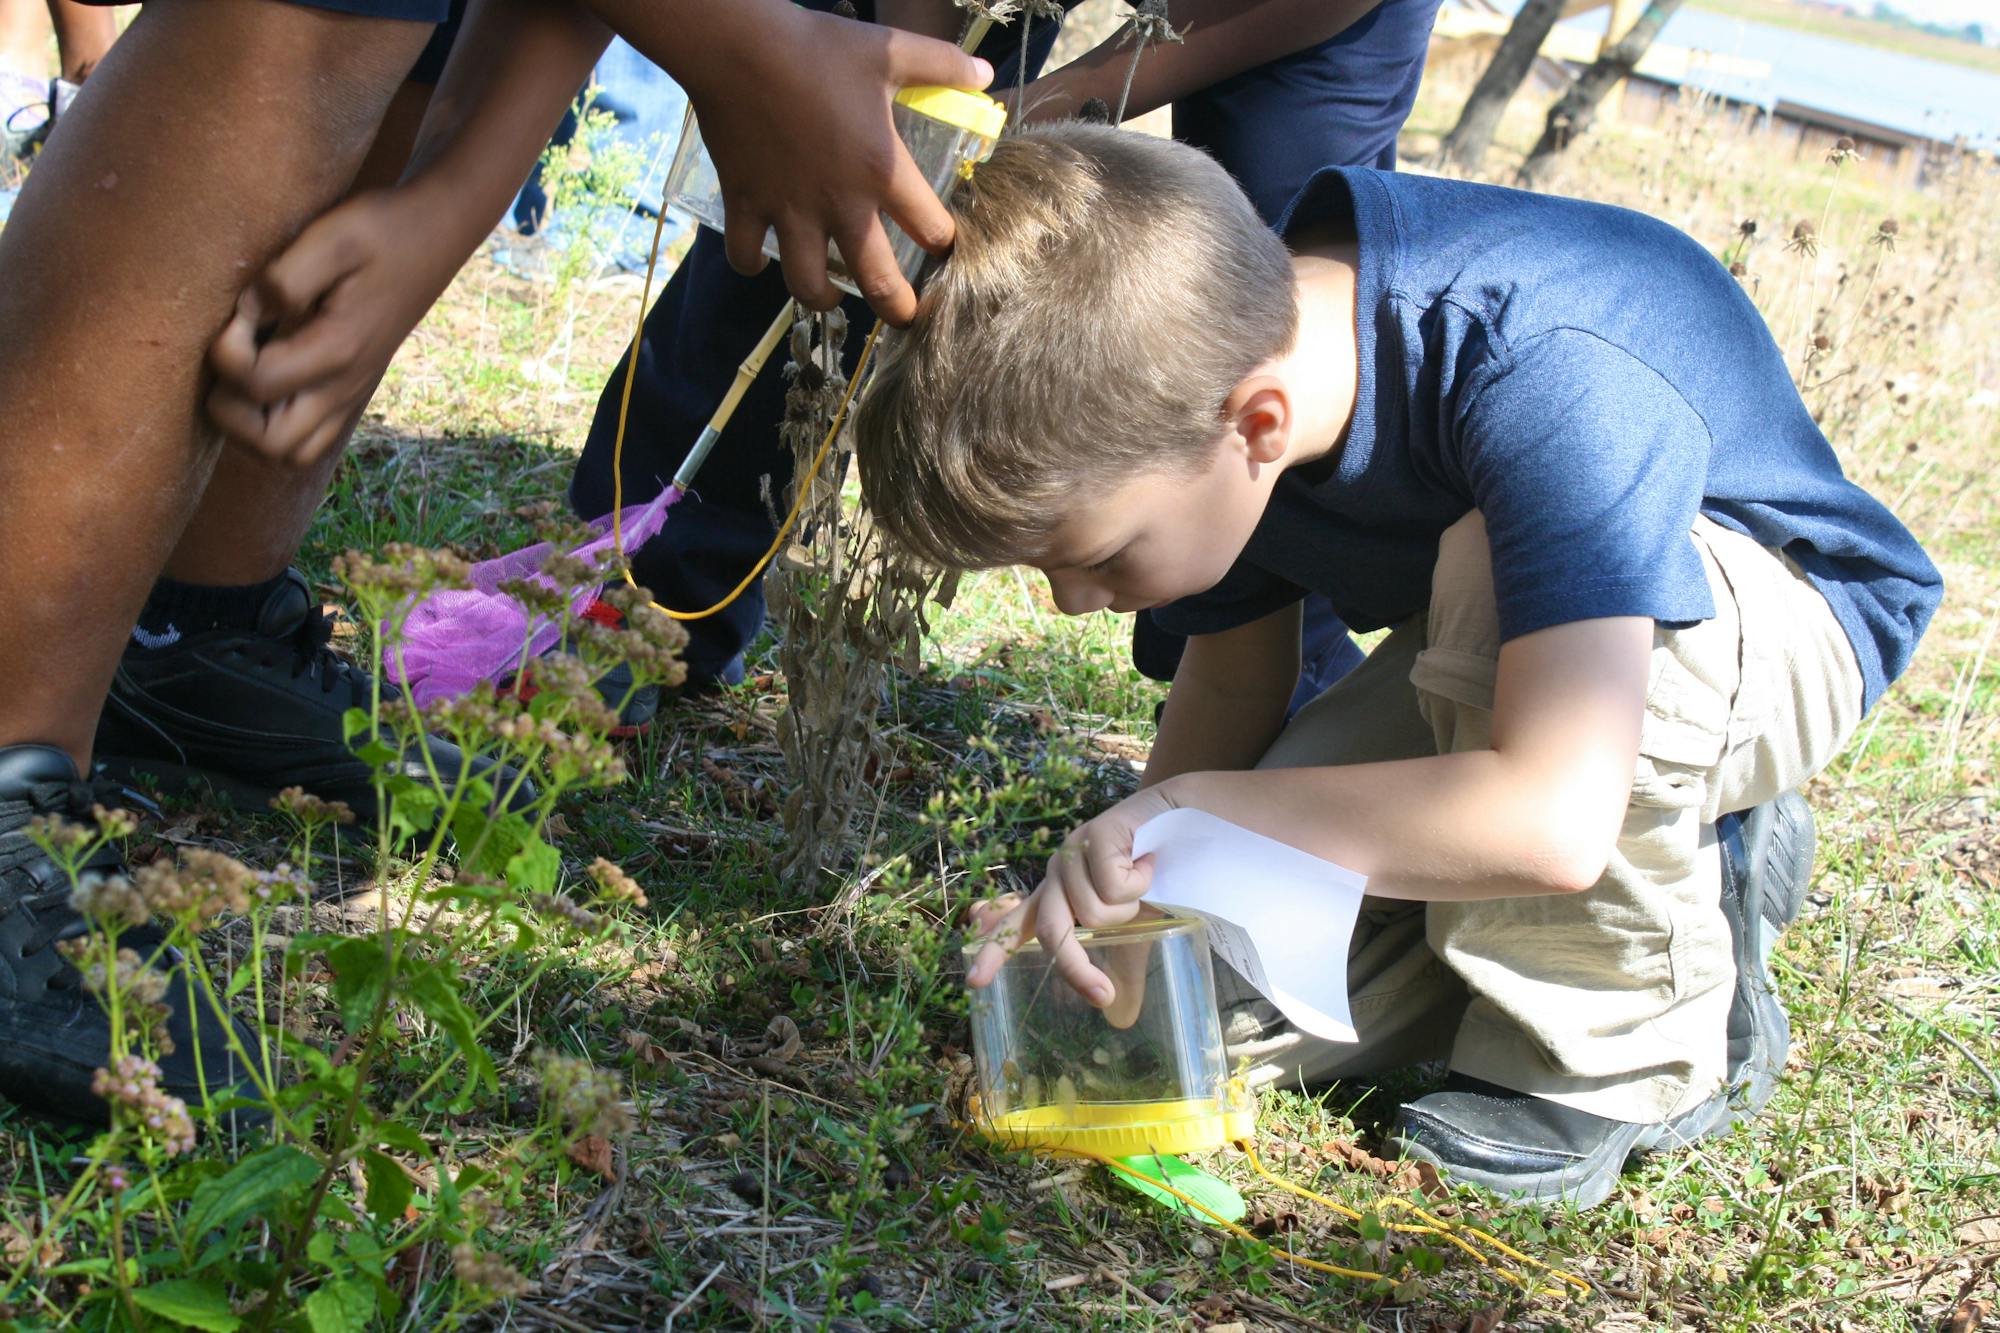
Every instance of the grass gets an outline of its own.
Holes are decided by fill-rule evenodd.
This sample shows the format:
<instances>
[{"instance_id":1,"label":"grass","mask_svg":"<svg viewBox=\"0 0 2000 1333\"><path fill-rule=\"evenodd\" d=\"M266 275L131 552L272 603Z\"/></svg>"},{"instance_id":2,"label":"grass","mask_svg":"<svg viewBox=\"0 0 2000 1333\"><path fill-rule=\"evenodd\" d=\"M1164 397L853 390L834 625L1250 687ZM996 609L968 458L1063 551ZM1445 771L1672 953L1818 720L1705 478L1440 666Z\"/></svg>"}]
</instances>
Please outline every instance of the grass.
<instances>
[{"instance_id":1,"label":"grass","mask_svg":"<svg viewBox=\"0 0 2000 1333\"><path fill-rule=\"evenodd\" d=\"M765 645L743 687L673 704L663 726L630 746L626 788L572 800L561 812L566 859L617 858L647 889L654 911L630 942L562 961L493 1032L504 1088L465 1115L427 1114L418 1129L461 1163L500 1151L523 1113L522 1051L540 1044L591 1057L627 1078L640 1128L601 1160L573 1159L490 1234L538 1286L481 1326L534 1329L716 1328L1861 1329L1936 1329L1992 1290L2000 1250L1999 1087L2000 808L1991 801L2000 717L2000 489L1993 458L2000 345L1985 318L2000 295L1993 208L1979 179L1898 195L1816 166L1770 170L1734 131L1693 112L1658 131L1612 131L1578 150L1554 186L1658 212L1724 252L1745 216L1764 222L1745 262L1854 475L1897 506L1946 569L1951 593L1912 670L1811 790L1821 834L1810 908L1780 944L1775 970L1795 1025L1791 1072L1763 1121L1693 1150L1637 1163L1611 1202L1588 1215L1503 1207L1464 1191L1430 1203L1587 1276L1600 1292L1583 1303L1530 1300L1448 1251L1388 1292L1311 1276L1146 1204L1093 1169L994 1151L955 1126L968 1038L948 959L960 909L987 889L1031 882L1045 840L1131 786L1161 691L1131 670L1122 619L1058 617L1038 581L1004 571L971 577L885 705L889 749L866 857L813 900L780 895L770 873L785 777L773 729L785 695ZM471 265L397 360L302 559L320 577L333 553L401 537L483 556L520 544L561 489L597 393L635 314L635 283L587 284L561 302L480 259ZM1258 1147L1273 1169L1359 1208L1403 1184L1370 1167L1387 1115L1434 1070L1393 1082L1266 1098ZM1336 1262L1385 1247L1261 1184L1228 1153L1203 1163L1245 1189L1258 1232ZM72 1171L80 1137L10 1114L0 1141L0 1191L20 1218ZM166 836L224 842L255 863L274 849L269 821L177 804ZM451 1300L439 1266L403 1274L412 1327L426 1327ZM1443 70L1426 90L1407 147L1419 151L1463 95ZM373 912L365 898L301 909L296 929L334 929ZM1861 319L1859 289L1879 256L1895 319ZM415 1081L437 1054L436 1035L412 1030L393 1077ZM1795 220L1813 218L1825 243L1814 259L1781 248ZM468 968L468 985L497 998L517 975L515 965ZM1808 365L1794 327L1853 330ZM1880 257L1867 241L1884 215L1903 220L1899 249ZM1540 116L1524 106L1502 141L1524 144Z\"/></svg>"},{"instance_id":2,"label":"grass","mask_svg":"<svg viewBox=\"0 0 2000 1333\"><path fill-rule=\"evenodd\" d=\"M1785 0L1691 0L1693 8L1781 28L1993 72L2000 72L2000 49L1883 21L1863 14L1838 13Z\"/></svg>"}]
</instances>

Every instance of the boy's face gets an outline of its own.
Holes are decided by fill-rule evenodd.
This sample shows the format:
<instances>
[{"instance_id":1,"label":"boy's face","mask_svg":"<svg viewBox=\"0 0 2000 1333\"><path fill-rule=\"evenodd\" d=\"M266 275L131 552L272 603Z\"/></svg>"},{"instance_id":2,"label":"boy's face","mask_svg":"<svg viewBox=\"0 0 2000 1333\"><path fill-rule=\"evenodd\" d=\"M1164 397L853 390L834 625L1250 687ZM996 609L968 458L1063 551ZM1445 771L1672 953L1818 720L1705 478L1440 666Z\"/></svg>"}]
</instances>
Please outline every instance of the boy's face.
<instances>
[{"instance_id":1,"label":"boy's face","mask_svg":"<svg viewBox=\"0 0 2000 1333\"><path fill-rule=\"evenodd\" d=\"M1263 512L1281 468L1247 455L1234 436L1222 442L1206 472L1189 477L1159 472L1140 474L1104 498L1076 506L1059 526L1045 554L1033 562L1047 577L1054 602L1064 614L1080 615L1102 610L1131 613L1206 591L1222 579L1244 549Z\"/></svg>"}]
</instances>

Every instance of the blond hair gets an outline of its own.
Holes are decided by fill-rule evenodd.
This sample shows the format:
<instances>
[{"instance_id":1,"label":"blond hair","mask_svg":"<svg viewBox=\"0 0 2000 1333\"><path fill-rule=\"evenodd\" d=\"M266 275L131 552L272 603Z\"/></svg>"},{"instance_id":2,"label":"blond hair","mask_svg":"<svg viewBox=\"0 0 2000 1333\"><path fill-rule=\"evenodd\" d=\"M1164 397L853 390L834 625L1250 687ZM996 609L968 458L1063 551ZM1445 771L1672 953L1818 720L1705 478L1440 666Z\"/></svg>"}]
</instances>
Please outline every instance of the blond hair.
<instances>
[{"instance_id":1,"label":"blond hair","mask_svg":"<svg viewBox=\"0 0 2000 1333\"><path fill-rule=\"evenodd\" d=\"M1194 476L1212 460L1227 396L1253 369L1290 349L1298 322L1293 272L1286 249L1223 169L1195 147L1108 127L1068 121L1005 138L957 195L955 248L925 284L914 324L893 339L855 418L857 452L866 499L891 536L927 560L960 569L1032 561L1080 497L1101 496L1144 472Z\"/></svg>"}]
</instances>

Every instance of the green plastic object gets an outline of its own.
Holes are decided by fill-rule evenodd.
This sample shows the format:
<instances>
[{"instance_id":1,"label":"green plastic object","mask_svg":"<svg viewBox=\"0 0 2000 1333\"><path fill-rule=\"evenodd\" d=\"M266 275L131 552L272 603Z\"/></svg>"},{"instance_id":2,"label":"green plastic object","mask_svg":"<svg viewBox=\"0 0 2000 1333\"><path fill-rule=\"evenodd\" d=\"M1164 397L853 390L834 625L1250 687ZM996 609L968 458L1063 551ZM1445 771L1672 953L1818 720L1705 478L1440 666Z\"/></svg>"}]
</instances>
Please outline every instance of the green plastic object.
<instances>
[{"instance_id":1,"label":"green plastic object","mask_svg":"<svg viewBox=\"0 0 2000 1333\"><path fill-rule=\"evenodd\" d=\"M1124 1185L1161 1203L1170 1209L1204 1222L1213 1222L1211 1218L1187 1205L1159 1185L1163 1181L1228 1221L1238 1222L1246 1215L1247 1207L1241 1195L1229 1184L1175 1157L1142 1155L1123 1158L1121 1164L1145 1179L1119 1171L1111 1174Z\"/></svg>"}]
</instances>

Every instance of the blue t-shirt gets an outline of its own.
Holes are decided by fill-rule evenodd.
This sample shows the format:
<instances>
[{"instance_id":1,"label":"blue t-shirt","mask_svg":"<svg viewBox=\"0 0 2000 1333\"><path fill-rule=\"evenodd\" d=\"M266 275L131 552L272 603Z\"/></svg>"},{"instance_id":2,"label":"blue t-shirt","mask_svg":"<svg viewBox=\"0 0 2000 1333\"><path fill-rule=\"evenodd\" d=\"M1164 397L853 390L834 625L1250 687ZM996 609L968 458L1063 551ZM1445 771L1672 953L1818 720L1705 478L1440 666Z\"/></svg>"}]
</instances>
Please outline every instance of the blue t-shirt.
<instances>
[{"instance_id":1,"label":"blue t-shirt","mask_svg":"<svg viewBox=\"0 0 2000 1333\"><path fill-rule=\"evenodd\" d=\"M1217 633L1271 613L1311 592L1323 593L1347 623L1362 630L1399 623L1427 606L1440 533L1476 506L1487 521L1502 638L1583 619L1633 615L1682 626L1714 616L1709 584L1689 531L1698 513L1790 556L1825 596L1856 650L1868 707L1904 668L1941 595L1941 577L1915 540L1883 505L1848 480L1804 405L1761 315L1719 262L1679 230L1631 210L1489 186L1354 168L1329 168L1314 175L1279 225L1285 233L1351 227L1358 243L1358 398L1347 440L1333 456L1287 470L1239 562L1216 588L1157 610L1162 626L1183 634Z\"/></svg>"}]
</instances>

